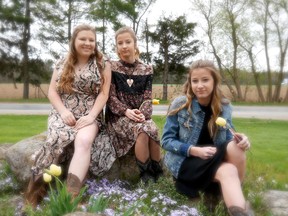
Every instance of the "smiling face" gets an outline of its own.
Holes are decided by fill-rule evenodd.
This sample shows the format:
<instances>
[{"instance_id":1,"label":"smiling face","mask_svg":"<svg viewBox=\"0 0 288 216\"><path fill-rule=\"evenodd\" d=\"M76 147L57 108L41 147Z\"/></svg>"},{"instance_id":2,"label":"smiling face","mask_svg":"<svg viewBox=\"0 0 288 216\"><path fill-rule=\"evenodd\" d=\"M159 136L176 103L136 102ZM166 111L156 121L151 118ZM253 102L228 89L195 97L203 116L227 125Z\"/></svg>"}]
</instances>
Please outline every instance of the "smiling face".
<instances>
[{"instance_id":1,"label":"smiling face","mask_svg":"<svg viewBox=\"0 0 288 216\"><path fill-rule=\"evenodd\" d=\"M134 40L132 36L129 32L125 32L120 34L119 34L116 39L116 44L117 52L120 57L122 60L127 62L132 63L135 61L135 51L136 45Z\"/></svg>"},{"instance_id":2,"label":"smiling face","mask_svg":"<svg viewBox=\"0 0 288 216\"><path fill-rule=\"evenodd\" d=\"M197 97L198 101L200 104L205 106L209 104L211 100L212 94L214 87L214 81L213 77L208 69L204 68L196 68L191 71L191 84L192 90L195 96Z\"/></svg>"},{"instance_id":3,"label":"smiling face","mask_svg":"<svg viewBox=\"0 0 288 216\"><path fill-rule=\"evenodd\" d=\"M89 58L94 52L96 44L95 45L96 38L95 33L89 30L81 30L83 31L79 31L75 39L74 44L75 49L78 57L83 58Z\"/></svg>"}]
</instances>

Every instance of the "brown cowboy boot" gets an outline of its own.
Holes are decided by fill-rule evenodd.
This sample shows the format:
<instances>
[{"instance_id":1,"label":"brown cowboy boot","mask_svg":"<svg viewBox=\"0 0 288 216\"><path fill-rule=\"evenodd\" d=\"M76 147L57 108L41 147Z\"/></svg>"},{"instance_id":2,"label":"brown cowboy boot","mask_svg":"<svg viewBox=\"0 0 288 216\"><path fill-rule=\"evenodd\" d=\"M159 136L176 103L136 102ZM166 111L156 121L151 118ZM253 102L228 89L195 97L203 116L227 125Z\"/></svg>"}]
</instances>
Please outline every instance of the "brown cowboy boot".
<instances>
[{"instance_id":1,"label":"brown cowboy boot","mask_svg":"<svg viewBox=\"0 0 288 216\"><path fill-rule=\"evenodd\" d=\"M24 194L25 201L26 205L30 205L34 208L36 208L38 204L42 201L44 197L47 193L47 185L44 181L42 175L32 175L32 177L31 177L26 191Z\"/></svg>"},{"instance_id":2,"label":"brown cowboy boot","mask_svg":"<svg viewBox=\"0 0 288 216\"><path fill-rule=\"evenodd\" d=\"M228 212L230 216L254 216L254 213L250 206L249 202L246 202L246 205L244 210L243 208L236 206L232 206L228 208Z\"/></svg>"},{"instance_id":3,"label":"brown cowboy boot","mask_svg":"<svg viewBox=\"0 0 288 216\"><path fill-rule=\"evenodd\" d=\"M68 193L70 193L71 194L73 199L77 197L79 195L82 185L82 183L79 178L75 175L71 173L69 173L67 177L67 189Z\"/></svg>"},{"instance_id":4,"label":"brown cowboy boot","mask_svg":"<svg viewBox=\"0 0 288 216\"><path fill-rule=\"evenodd\" d=\"M245 210L245 209L242 208L237 206L232 206L228 208L228 212L230 216L248 216L248 215Z\"/></svg>"}]
</instances>

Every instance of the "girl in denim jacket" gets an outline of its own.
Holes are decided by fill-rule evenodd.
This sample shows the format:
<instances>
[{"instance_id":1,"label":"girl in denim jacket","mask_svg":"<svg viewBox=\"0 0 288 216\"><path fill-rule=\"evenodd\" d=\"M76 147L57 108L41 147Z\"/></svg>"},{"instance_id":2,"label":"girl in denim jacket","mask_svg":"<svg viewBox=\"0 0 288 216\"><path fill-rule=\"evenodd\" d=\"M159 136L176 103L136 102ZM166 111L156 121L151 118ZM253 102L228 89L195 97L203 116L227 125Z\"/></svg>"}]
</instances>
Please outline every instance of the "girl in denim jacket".
<instances>
[{"instance_id":1,"label":"girl in denim jacket","mask_svg":"<svg viewBox=\"0 0 288 216\"><path fill-rule=\"evenodd\" d=\"M243 134L235 134L241 139L238 143L232 133L227 129L216 125L215 121L220 116L225 119L232 127L232 109L231 105L227 99L223 98L220 88L221 78L219 73L211 61L203 60L198 60L191 65L187 80L184 86L184 90L185 96L181 96L175 99L169 108L166 122L164 126L162 140L162 146L166 151L164 162L174 177L177 191L190 197L195 197L199 195L199 191L206 192L220 184L222 194L230 215L254 215L244 197L241 186L245 174L246 160L245 151L250 148L250 143L247 137Z\"/></svg>"}]
</instances>

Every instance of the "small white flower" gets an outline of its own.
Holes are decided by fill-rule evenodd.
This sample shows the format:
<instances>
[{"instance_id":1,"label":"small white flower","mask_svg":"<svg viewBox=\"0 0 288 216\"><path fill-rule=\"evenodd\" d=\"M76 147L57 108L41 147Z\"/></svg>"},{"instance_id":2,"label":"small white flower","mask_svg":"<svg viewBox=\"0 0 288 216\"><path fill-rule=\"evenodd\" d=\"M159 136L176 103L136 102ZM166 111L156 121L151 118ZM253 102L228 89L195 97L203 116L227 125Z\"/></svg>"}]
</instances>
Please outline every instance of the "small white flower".
<instances>
[{"instance_id":1,"label":"small white flower","mask_svg":"<svg viewBox=\"0 0 288 216\"><path fill-rule=\"evenodd\" d=\"M261 176L257 178L257 182L263 182L264 181L263 176L262 178Z\"/></svg>"}]
</instances>

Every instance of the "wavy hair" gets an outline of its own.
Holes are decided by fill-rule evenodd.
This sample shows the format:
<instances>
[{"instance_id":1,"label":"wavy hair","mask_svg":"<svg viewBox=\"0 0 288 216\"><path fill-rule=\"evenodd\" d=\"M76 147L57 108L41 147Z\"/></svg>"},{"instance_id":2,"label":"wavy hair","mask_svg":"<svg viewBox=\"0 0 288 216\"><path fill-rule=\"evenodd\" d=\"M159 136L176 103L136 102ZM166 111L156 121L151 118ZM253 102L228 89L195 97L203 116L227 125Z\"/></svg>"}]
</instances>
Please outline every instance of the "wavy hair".
<instances>
[{"instance_id":1,"label":"wavy hair","mask_svg":"<svg viewBox=\"0 0 288 216\"><path fill-rule=\"evenodd\" d=\"M193 99L195 96L192 90L191 79L192 74L195 69L201 68L206 69L210 72L212 76L214 81L214 85L210 104L212 111L212 116L210 120L209 119L208 127L210 135L213 137L215 136L217 128L215 124L215 122L222 110L222 104L225 103L229 103L229 101L225 98L224 97L222 92L220 88L221 84L221 77L219 72L216 68L212 61L208 60L197 60L191 64L187 78L187 79L184 85L183 92L184 93L186 97L186 101L183 105L176 109L169 112L168 115L173 115L185 108L187 109L191 116L192 116L192 108L191 104Z\"/></svg>"},{"instance_id":2,"label":"wavy hair","mask_svg":"<svg viewBox=\"0 0 288 216\"><path fill-rule=\"evenodd\" d=\"M84 31L92 31L95 36L95 41L96 39L96 32L95 28L91 26L86 24L81 24L83 25L78 25L73 31L70 41L69 46L69 51L63 67L63 72L60 79L58 88L63 92L68 93L74 92L73 91L74 73L75 69L75 65L78 61L77 56L77 52L75 46L75 41L77 36L79 32ZM95 48L94 53L89 57L92 58L96 58L97 65L101 75L101 81L103 85L104 80L101 72L103 69L104 65L102 64L103 54L98 50L96 40L95 43Z\"/></svg>"},{"instance_id":3,"label":"wavy hair","mask_svg":"<svg viewBox=\"0 0 288 216\"><path fill-rule=\"evenodd\" d=\"M139 47L138 49L137 39L136 35L132 28L128 27L129 26L126 26L122 27L116 31L115 35L116 51L119 58L121 59L121 57L117 49L117 37L121 34L125 33L129 33L133 40L135 45L135 57L138 61L139 60L140 52Z\"/></svg>"}]
</instances>

